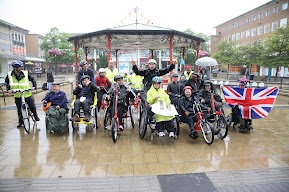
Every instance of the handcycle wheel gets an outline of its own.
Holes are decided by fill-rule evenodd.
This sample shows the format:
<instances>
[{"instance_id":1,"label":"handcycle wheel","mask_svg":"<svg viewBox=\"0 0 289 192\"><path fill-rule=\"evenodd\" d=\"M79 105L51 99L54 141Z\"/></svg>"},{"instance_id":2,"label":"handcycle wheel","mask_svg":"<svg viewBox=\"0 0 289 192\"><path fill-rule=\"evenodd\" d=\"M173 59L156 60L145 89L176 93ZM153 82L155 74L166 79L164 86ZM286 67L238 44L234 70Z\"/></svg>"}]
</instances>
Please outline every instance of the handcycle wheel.
<instances>
[{"instance_id":1,"label":"handcycle wheel","mask_svg":"<svg viewBox=\"0 0 289 192\"><path fill-rule=\"evenodd\" d=\"M147 129L148 118L147 113L147 109L144 109L141 113L139 125L139 136L142 140L143 139L146 133Z\"/></svg>"},{"instance_id":2,"label":"handcycle wheel","mask_svg":"<svg viewBox=\"0 0 289 192\"><path fill-rule=\"evenodd\" d=\"M28 112L28 108L27 104L25 104L21 107L22 111L23 119L24 128L27 133L30 133L30 121Z\"/></svg>"},{"instance_id":3,"label":"handcycle wheel","mask_svg":"<svg viewBox=\"0 0 289 192\"><path fill-rule=\"evenodd\" d=\"M206 143L208 144L212 144L214 141L214 134L212 128L214 126L210 125L212 124L206 121L202 121L200 124L201 129L202 131L203 137Z\"/></svg>"},{"instance_id":4,"label":"handcycle wheel","mask_svg":"<svg viewBox=\"0 0 289 192\"><path fill-rule=\"evenodd\" d=\"M218 134L221 139L223 139L227 136L228 132L228 129L227 122L224 116L220 116L218 120L217 121L217 125L219 130L220 130L219 134Z\"/></svg>"},{"instance_id":5,"label":"handcycle wheel","mask_svg":"<svg viewBox=\"0 0 289 192\"><path fill-rule=\"evenodd\" d=\"M226 117L225 118L228 130L231 126L232 122L232 114L230 114Z\"/></svg>"},{"instance_id":6,"label":"handcycle wheel","mask_svg":"<svg viewBox=\"0 0 289 192\"><path fill-rule=\"evenodd\" d=\"M128 107L130 119L132 127L134 128L134 120L132 111L132 107L130 106Z\"/></svg>"},{"instance_id":7,"label":"handcycle wheel","mask_svg":"<svg viewBox=\"0 0 289 192\"><path fill-rule=\"evenodd\" d=\"M103 125L104 123L104 128L105 128L109 125L111 125L110 108L108 106L105 111L104 121Z\"/></svg>"},{"instance_id":8,"label":"handcycle wheel","mask_svg":"<svg viewBox=\"0 0 289 192\"><path fill-rule=\"evenodd\" d=\"M111 126L112 138L113 142L116 142L117 140L118 135L117 134L118 127L118 123L116 119L114 117L112 120L112 126L111 124L112 128Z\"/></svg>"},{"instance_id":9,"label":"handcycle wheel","mask_svg":"<svg viewBox=\"0 0 289 192\"><path fill-rule=\"evenodd\" d=\"M180 122L179 124L178 116L177 116L173 119L174 123L174 127L175 135L178 136L179 136L180 130Z\"/></svg>"},{"instance_id":10,"label":"handcycle wheel","mask_svg":"<svg viewBox=\"0 0 289 192\"><path fill-rule=\"evenodd\" d=\"M137 115L138 113L138 121L140 124L141 115L143 108L141 100L138 104L138 108L137 111L138 109Z\"/></svg>"}]
</instances>

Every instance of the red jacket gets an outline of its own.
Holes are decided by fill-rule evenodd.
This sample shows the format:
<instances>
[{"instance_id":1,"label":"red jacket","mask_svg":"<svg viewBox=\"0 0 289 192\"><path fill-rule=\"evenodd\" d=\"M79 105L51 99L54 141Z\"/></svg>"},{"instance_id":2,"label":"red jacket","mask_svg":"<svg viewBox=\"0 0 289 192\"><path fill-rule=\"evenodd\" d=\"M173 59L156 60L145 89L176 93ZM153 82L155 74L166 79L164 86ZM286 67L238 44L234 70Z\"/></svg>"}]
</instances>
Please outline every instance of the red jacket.
<instances>
[{"instance_id":1,"label":"red jacket","mask_svg":"<svg viewBox=\"0 0 289 192\"><path fill-rule=\"evenodd\" d=\"M95 79L95 84L100 87L110 87L111 85L111 83L108 78L104 76L102 78L99 74Z\"/></svg>"}]
</instances>

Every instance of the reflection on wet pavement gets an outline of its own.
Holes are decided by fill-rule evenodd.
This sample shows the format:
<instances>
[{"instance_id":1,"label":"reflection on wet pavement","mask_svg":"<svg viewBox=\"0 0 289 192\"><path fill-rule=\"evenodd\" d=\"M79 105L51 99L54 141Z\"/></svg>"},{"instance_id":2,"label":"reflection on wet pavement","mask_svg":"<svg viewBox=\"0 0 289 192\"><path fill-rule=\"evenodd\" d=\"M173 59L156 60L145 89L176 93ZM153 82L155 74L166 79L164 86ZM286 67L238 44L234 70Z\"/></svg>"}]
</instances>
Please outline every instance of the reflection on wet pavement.
<instances>
[{"instance_id":1,"label":"reflection on wet pavement","mask_svg":"<svg viewBox=\"0 0 289 192\"><path fill-rule=\"evenodd\" d=\"M44 112L38 109L41 120L36 126L31 134L24 132L23 128L17 129L17 118L16 109L0 110L0 178L31 178L86 177L127 176L136 176L202 172L266 168L289 167L289 135L288 131L289 117L289 106L286 107L274 107L267 119L254 120L253 125L254 129L249 133L245 134L237 132L231 128L228 136L224 140L218 139L211 145L207 145L201 137L193 141L188 135L188 127L181 123L181 133L177 140L166 138L155 138L151 144L148 132L144 140L139 139L138 128L131 129L129 121L127 121L127 127L118 139L117 143L113 143L110 132L103 129L103 110L99 115L99 129L88 130L84 133L74 132L70 126L69 132L62 134L50 134L45 131ZM226 107L226 112L230 111Z\"/></svg>"}]
</instances>

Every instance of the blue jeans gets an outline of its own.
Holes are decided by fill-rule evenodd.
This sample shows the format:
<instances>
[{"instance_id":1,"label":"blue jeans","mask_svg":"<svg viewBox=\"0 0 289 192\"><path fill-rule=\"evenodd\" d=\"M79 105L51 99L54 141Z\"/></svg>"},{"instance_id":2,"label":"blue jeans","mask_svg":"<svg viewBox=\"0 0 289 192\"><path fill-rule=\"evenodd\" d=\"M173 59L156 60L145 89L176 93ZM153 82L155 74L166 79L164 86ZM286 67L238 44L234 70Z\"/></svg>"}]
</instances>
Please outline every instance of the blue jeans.
<instances>
[{"instance_id":1,"label":"blue jeans","mask_svg":"<svg viewBox=\"0 0 289 192\"><path fill-rule=\"evenodd\" d=\"M48 91L51 91L52 89L52 82L47 82L47 87Z\"/></svg>"},{"instance_id":2,"label":"blue jeans","mask_svg":"<svg viewBox=\"0 0 289 192\"><path fill-rule=\"evenodd\" d=\"M184 116L184 115L180 117L181 122L187 123L189 125L190 131L194 131L194 119L187 116Z\"/></svg>"}]
</instances>

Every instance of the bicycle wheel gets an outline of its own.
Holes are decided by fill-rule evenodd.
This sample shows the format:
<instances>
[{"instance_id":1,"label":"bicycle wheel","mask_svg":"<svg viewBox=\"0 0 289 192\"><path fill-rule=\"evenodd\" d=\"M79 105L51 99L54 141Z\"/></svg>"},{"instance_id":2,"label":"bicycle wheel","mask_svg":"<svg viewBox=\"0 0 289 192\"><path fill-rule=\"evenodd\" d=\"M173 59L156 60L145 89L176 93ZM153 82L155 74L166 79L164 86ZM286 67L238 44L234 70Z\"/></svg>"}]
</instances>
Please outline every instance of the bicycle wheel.
<instances>
[{"instance_id":1,"label":"bicycle wheel","mask_svg":"<svg viewBox=\"0 0 289 192\"><path fill-rule=\"evenodd\" d=\"M27 104L24 104L21 109L22 109L23 120L24 124L24 128L27 133L30 133L30 121L28 111Z\"/></svg>"},{"instance_id":2,"label":"bicycle wheel","mask_svg":"<svg viewBox=\"0 0 289 192\"><path fill-rule=\"evenodd\" d=\"M140 124L141 114L143 109L142 102L139 102L138 105L138 112L137 113L138 117L138 121Z\"/></svg>"},{"instance_id":3,"label":"bicycle wheel","mask_svg":"<svg viewBox=\"0 0 289 192\"><path fill-rule=\"evenodd\" d=\"M212 144L214 140L214 134L213 132L211 123L204 121L203 120L200 124L201 129L203 134L204 139L207 144Z\"/></svg>"},{"instance_id":4,"label":"bicycle wheel","mask_svg":"<svg viewBox=\"0 0 289 192\"><path fill-rule=\"evenodd\" d=\"M228 129L227 122L224 116L220 116L218 120L217 121L217 125L219 130L220 130L219 134L218 134L221 139L223 139L227 136L228 132Z\"/></svg>"},{"instance_id":5,"label":"bicycle wheel","mask_svg":"<svg viewBox=\"0 0 289 192\"><path fill-rule=\"evenodd\" d=\"M148 110L144 109L141 114L139 126L139 136L142 140L143 139L146 133L147 129L148 120L147 117L148 119L147 115L147 111Z\"/></svg>"},{"instance_id":6,"label":"bicycle wheel","mask_svg":"<svg viewBox=\"0 0 289 192\"><path fill-rule=\"evenodd\" d=\"M104 122L104 128L105 128L110 125L111 125L110 109L108 106L105 111Z\"/></svg>"},{"instance_id":7,"label":"bicycle wheel","mask_svg":"<svg viewBox=\"0 0 289 192\"><path fill-rule=\"evenodd\" d=\"M174 119L174 123L175 135L178 136L179 136L180 128L180 126L179 121L177 115Z\"/></svg>"},{"instance_id":8,"label":"bicycle wheel","mask_svg":"<svg viewBox=\"0 0 289 192\"><path fill-rule=\"evenodd\" d=\"M130 106L128 107L129 113L129 114L131 122L132 127L134 128L134 120L132 111L132 107Z\"/></svg>"},{"instance_id":9,"label":"bicycle wheel","mask_svg":"<svg viewBox=\"0 0 289 192\"><path fill-rule=\"evenodd\" d=\"M118 134L117 136L118 124L117 119L113 118L112 121L112 128L111 126L112 138L113 142L116 142L117 140L117 138Z\"/></svg>"}]
</instances>

